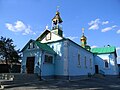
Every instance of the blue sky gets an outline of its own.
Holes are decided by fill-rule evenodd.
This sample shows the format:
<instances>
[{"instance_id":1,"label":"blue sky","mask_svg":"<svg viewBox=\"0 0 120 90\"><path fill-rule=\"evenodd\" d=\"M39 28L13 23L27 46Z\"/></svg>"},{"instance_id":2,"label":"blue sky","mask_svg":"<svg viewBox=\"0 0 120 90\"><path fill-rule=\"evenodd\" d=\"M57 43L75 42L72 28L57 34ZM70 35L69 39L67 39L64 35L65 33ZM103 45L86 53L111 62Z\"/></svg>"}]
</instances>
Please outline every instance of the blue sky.
<instances>
[{"instance_id":1,"label":"blue sky","mask_svg":"<svg viewBox=\"0 0 120 90\"><path fill-rule=\"evenodd\" d=\"M116 46L118 54L119 57L120 55L120 0L0 0L0 36L8 37L13 39L14 40L14 44L17 45L17 50L18 48L22 49L27 42L31 39L35 39L40 35L42 31L44 31L46 25L48 25L50 29L51 27L51 20L54 16L56 11L56 6L60 6L59 10L62 18L63 20L63 28L64 36L70 38L77 43L80 44L80 38L82 33L81 28L84 27L85 29L85 34L87 38L87 42L90 46L95 47L102 47L106 45Z\"/></svg>"}]
</instances>

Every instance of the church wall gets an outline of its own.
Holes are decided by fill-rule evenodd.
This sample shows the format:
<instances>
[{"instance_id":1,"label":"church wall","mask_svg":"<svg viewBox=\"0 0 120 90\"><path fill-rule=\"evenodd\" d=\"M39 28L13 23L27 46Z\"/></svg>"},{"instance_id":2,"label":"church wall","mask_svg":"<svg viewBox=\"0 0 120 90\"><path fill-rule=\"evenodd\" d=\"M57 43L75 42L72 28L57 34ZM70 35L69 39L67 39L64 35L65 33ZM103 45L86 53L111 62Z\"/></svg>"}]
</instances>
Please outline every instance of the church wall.
<instances>
[{"instance_id":1,"label":"church wall","mask_svg":"<svg viewBox=\"0 0 120 90\"><path fill-rule=\"evenodd\" d=\"M69 42L69 62L68 60L69 66L69 75L72 76L89 75L88 74L88 73L93 74L94 74L95 70L94 69L94 65L93 54L87 51L81 47L71 42ZM78 61L78 55L80 55L80 59ZM85 60L86 58L86 62Z\"/></svg>"},{"instance_id":2,"label":"church wall","mask_svg":"<svg viewBox=\"0 0 120 90\"><path fill-rule=\"evenodd\" d=\"M51 54L47 52L44 52L42 56L42 60L41 69L41 76L54 76L54 63L55 65L54 60L54 55ZM50 63L45 62L45 55L49 55L53 57L53 61L54 62Z\"/></svg>"},{"instance_id":3,"label":"church wall","mask_svg":"<svg viewBox=\"0 0 120 90\"><path fill-rule=\"evenodd\" d=\"M41 50L42 49L34 49L28 50L28 49L23 52L24 57L23 55L22 66L22 71L20 72L24 73L28 73L26 71L26 63L27 57L35 57L34 68L34 73L37 73L38 75L45 76L51 76L49 75L53 76L54 74L54 55ZM46 61L44 59L46 54L48 54L52 56L53 56L53 63L47 63L43 62Z\"/></svg>"},{"instance_id":4,"label":"church wall","mask_svg":"<svg viewBox=\"0 0 120 90\"><path fill-rule=\"evenodd\" d=\"M52 49L53 47L53 49L57 54L55 56L54 65L54 69L55 75L59 76L57 75L61 76L64 75L64 69L63 71L64 67L64 57L63 59L64 55L63 57L64 53L64 48L63 50L64 46L63 48L64 44L62 39L60 42L57 42L48 44Z\"/></svg>"},{"instance_id":5,"label":"church wall","mask_svg":"<svg viewBox=\"0 0 120 90\"><path fill-rule=\"evenodd\" d=\"M115 55L116 54L112 53L110 54L102 54L95 56L95 64L99 66L99 70L100 70L104 71L105 75L118 75L118 68ZM107 60L108 64L108 67L105 67L105 61L103 60Z\"/></svg>"},{"instance_id":6,"label":"church wall","mask_svg":"<svg viewBox=\"0 0 120 90\"><path fill-rule=\"evenodd\" d=\"M87 51L81 47L68 40L63 40L63 41L52 43L49 44L50 47L54 49L54 51L58 54L55 57L55 75L60 76L73 76L88 75L88 73L94 74L95 70L94 69L94 65L93 54L88 51ZM80 54L80 66L78 63L78 54ZM86 56L86 67L85 64L84 60ZM90 62L90 58L91 60L91 65Z\"/></svg>"}]
</instances>

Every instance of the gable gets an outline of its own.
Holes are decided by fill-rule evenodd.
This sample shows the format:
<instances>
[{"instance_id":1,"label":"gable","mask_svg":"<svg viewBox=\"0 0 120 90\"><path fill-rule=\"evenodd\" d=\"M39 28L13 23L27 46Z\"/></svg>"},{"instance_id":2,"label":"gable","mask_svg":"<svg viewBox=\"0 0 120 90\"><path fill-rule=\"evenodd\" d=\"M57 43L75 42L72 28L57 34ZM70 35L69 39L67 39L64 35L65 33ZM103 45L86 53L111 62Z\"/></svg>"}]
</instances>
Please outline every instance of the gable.
<instances>
[{"instance_id":1,"label":"gable","mask_svg":"<svg viewBox=\"0 0 120 90\"><path fill-rule=\"evenodd\" d=\"M37 39L36 41L40 41L44 39L49 32L50 34L50 31L49 30L45 30Z\"/></svg>"},{"instance_id":2,"label":"gable","mask_svg":"<svg viewBox=\"0 0 120 90\"><path fill-rule=\"evenodd\" d=\"M63 39L63 37L59 37L61 36L55 34L48 30L44 31L40 36L41 37L38 37L37 41L41 41L39 42L44 43L56 41Z\"/></svg>"},{"instance_id":3,"label":"gable","mask_svg":"<svg viewBox=\"0 0 120 90\"><path fill-rule=\"evenodd\" d=\"M37 49L41 49L50 53L56 54L55 53L55 51L46 44L42 43L41 43L38 41L30 40L21 51L24 52L22 51L28 50Z\"/></svg>"},{"instance_id":4,"label":"gable","mask_svg":"<svg viewBox=\"0 0 120 90\"><path fill-rule=\"evenodd\" d=\"M25 45L21 51L22 52L27 49L29 49L30 43L34 42L34 40L30 39L32 40L28 40L30 41Z\"/></svg>"}]
</instances>

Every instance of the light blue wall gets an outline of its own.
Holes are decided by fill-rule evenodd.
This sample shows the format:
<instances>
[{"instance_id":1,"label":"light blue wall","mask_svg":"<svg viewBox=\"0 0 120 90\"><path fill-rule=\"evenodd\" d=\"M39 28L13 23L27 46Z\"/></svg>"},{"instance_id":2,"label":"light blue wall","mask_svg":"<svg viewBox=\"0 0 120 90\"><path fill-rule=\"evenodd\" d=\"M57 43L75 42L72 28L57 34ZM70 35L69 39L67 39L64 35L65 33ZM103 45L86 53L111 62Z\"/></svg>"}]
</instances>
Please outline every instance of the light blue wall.
<instances>
[{"instance_id":1,"label":"light blue wall","mask_svg":"<svg viewBox=\"0 0 120 90\"><path fill-rule=\"evenodd\" d=\"M92 53L84 49L70 40L62 40L58 42L48 43L48 45L57 53L54 55L48 52L42 50L36 46L36 48L30 49L28 49L24 50L23 54L22 67L22 72L26 72L26 63L27 57L34 57L35 55L35 60L34 73L36 73L40 74L40 70L42 76L51 76L55 75L66 76L73 76L88 75L88 73L94 74L95 72L95 65L98 65L100 70L104 71L106 75L117 75L118 73L118 69L115 55L114 53L110 54L93 55ZM44 62L44 58L46 54L54 56L53 57L53 63L46 63ZM105 68L103 59L108 59L109 61L109 68ZM78 54L80 54L80 65L78 65ZM86 58L86 67L85 64L85 56ZM91 67L90 64L90 58L91 60ZM38 64L39 61L39 66Z\"/></svg>"},{"instance_id":2,"label":"light blue wall","mask_svg":"<svg viewBox=\"0 0 120 90\"><path fill-rule=\"evenodd\" d=\"M69 41L69 75L72 76L89 75L87 74L89 73L94 74L95 70L94 69L94 65L93 54L88 51L87 51L81 47L77 45L72 42ZM78 65L78 54L80 54L80 65ZM85 55L86 57L86 66L88 67L85 67ZM90 58L92 62L91 68L90 65Z\"/></svg>"},{"instance_id":3,"label":"light blue wall","mask_svg":"<svg viewBox=\"0 0 120 90\"><path fill-rule=\"evenodd\" d=\"M41 76L50 76L54 75L55 71L54 70L55 61L54 63L54 55L49 54L51 53L45 52L44 52L42 56L42 60L41 69ZM46 54L49 55L53 56L53 63L48 63L44 62L45 60L44 59Z\"/></svg>"},{"instance_id":4,"label":"light blue wall","mask_svg":"<svg viewBox=\"0 0 120 90\"><path fill-rule=\"evenodd\" d=\"M81 47L68 40L64 40L59 42L53 43L51 43L49 44L51 48L55 49L54 50L57 54L55 58L55 75L62 75L66 76L68 75L72 76L79 75L77 76L82 75L88 75L88 73L94 74L95 71L94 66L93 54L87 51ZM81 62L81 66L78 65L78 53L80 53L81 59L80 57ZM84 58L86 55L87 67L88 68L85 68L84 63ZM90 66L90 57L92 61L92 69Z\"/></svg>"},{"instance_id":5,"label":"light blue wall","mask_svg":"<svg viewBox=\"0 0 120 90\"><path fill-rule=\"evenodd\" d=\"M116 58L114 53L110 53L112 54L102 54L95 56L95 64L99 66L99 70L100 70L104 71L105 75L118 75L118 68ZM104 59L107 59L109 64L108 66L110 67L106 68L105 69Z\"/></svg>"},{"instance_id":6,"label":"light blue wall","mask_svg":"<svg viewBox=\"0 0 120 90\"><path fill-rule=\"evenodd\" d=\"M59 42L51 43L47 44L52 48L53 48L53 49L57 54L55 56L54 65L54 69L55 75L64 75L63 71L64 67L64 66L63 62L64 64L63 54L64 50L63 52L63 41L61 41Z\"/></svg>"},{"instance_id":7,"label":"light blue wall","mask_svg":"<svg viewBox=\"0 0 120 90\"><path fill-rule=\"evenodd\" d=\"M54 55L50 53L46 52L42 50L37 47L36 48L30 49L25 48L27 49L23 51L23 55L22 66L21 71L22 73L26 73L26 63L27 57L35 57L34 72L34 73L38 73L39 76L41 71L41 76L45 76L54 75L54 60L53 61L53 63L51 64L45 63L44 60L44 55L47 54L52 55L53 57L53 59L54 59ZM39 61L39 66L38 64Z\"/></svg>"}]
</instances>

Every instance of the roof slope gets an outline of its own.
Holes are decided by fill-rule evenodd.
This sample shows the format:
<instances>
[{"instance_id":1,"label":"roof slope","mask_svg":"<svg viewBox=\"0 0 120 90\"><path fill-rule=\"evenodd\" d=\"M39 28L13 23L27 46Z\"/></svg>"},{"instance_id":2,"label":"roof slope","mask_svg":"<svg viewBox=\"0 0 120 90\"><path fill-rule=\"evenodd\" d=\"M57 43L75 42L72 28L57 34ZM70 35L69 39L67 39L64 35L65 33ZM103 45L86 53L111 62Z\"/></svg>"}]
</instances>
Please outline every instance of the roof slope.
<instances>
[{"instance_id":1,"label":"roof slope","mask_svg":"<svg viewBox=\"0 0 120 90\"><path fill-rule=\"evenodd\" d=\"M107 47L97 48L92 48L91 51L93 53L100 54L104 54L116 52L116 48L112 46Z\"/></svg>"},{"instance_id":2,"label":"roof slope","mask_svg":"<svg viewBox=\"0 0 120 90\"><path fill-rule=\"evenodd\" d=\"M41 41L50 31L46 29L36 40L37 41Z\"/></svg>"},{"instance_id":3,"label":"roof slope","mask_svg":"<svg viewBox=\"0 0 120 90\"><path fill-rule=\"evenodd\" d=\"M55 52L51 47L44 43L40 43L39 41L35 41L35 44L37 44L37 46L43 50L53 53L55 53Z\"/></svg>"},{"instance_id":4,"label":"roof slope","mask_svg":"<svg viewBox=\"0 0 120 90\"><path fill-rule=\"evenodd\" d=\"M44 43L40 43L39 41L30 40L21 51L23 52L25 49L26 51L26 49L31 42L35 44L41 49L48 52L55 54L55 52L51 47Z\"/></svg>"}]
</instances>

